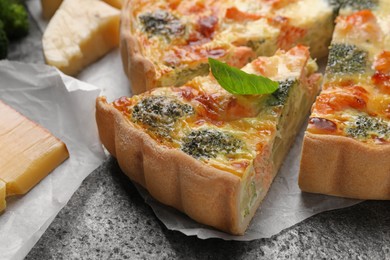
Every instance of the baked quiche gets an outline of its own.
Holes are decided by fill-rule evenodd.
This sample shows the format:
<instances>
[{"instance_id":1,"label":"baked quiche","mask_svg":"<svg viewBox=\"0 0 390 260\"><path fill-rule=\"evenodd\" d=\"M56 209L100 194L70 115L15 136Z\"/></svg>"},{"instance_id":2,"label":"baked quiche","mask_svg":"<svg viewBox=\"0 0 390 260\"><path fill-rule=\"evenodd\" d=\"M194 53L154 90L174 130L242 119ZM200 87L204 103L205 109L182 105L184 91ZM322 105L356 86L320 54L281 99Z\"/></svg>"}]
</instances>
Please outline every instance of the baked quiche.
<instances>
[{"instance_id":1,"label":"baked quiche","mask_svg":"<svg viewBox=\"0 0 390 260\"><path fill-rule=\"evenodd\" d=\"M209 67L207 60L208 56L223 61L233 66L241 68L256 57L273 55L278 49L287 50L298 44L303 44L310 47L310 51L313 57L322 57L327 55L334 24L333 18L339 4L326 0L232 0L225 1L209 0L184 1L168 0L146 1L142 0L127 0L123 7L121 17L121 53L125 71L131 82L133 93L138 94L155 87L174 86L181 86L196 76L209 74Z\"/></svg>"},{"instance_id":2,"label":"baked quiche","mask_svg":"<svg viewBox=\"0 0 390 260\"><path fill-rule=\"evenodd\" d=\"M96 107L96 118L101 141L111 154L116 157L121 168L129 178L145 187L154 198L185 213L196 221L233 234L243 234L261 202L267 193L282 161L308 113L318 91L322 76L316 72L318 65L310 58L307 46L298 46L286 51L281 50L271 57L260 57L243 67L243 71L252 74L265 76L280 83L278 89L271 94L255 95L233 95L221 87L212 75L197 77L180 87L167 87L157 88L132 97L122 97L108 104L105 97L98 97Z\"/></svg>"},{"instance_id":3,"label":"baked quiche","mask_svg":"<svg viewBox=\"0 0 390 260\"><path fill-rule=\"evenodd\" d=\"M299 186L303 191L362 199L390 199L390 1L365 1L368 9L354 11L350 8L342 8L337 19L321 94L317 98L312 110L307 130L305 134L299 180Z\"/></svg>"}]
</instances>

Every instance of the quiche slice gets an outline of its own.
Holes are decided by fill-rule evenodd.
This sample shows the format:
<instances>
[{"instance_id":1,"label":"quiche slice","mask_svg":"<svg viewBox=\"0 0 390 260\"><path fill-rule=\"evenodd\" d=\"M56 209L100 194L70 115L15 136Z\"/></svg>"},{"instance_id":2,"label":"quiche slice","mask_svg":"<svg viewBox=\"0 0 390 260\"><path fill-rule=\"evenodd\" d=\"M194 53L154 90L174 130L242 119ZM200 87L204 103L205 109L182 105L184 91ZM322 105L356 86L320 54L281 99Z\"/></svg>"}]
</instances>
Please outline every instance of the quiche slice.
<instances>
[{"instance_id":1,"label":"quiche slice","mask_svg":"<svg viewBox=\"0 0 390 260\"><path fill-rule=\"evenodd\" d=\"M96 117L101 141L111 154L116 157L121 168L129 178L145 187L154 198L183 212L198 222L208 225L232 234L242 235L267 192L287 152L302 124L319 89L321 75L315 72L317 68L316 62L310 59L307 47L298 46L288 51L279 51L272 57L260 57L244 67L243 71L258 75L263 75L279 82L279 89L271 95L233 95L224 90L211 75L195 78L181 87L156 88L140 95L120 98L108 104L105 97L98 97L96 105Z\"/></svg>"},{"instance_id":2,"label":"quiche slice","mask_svg":"<svg viewBox=\"0 0 390 260\"><path fill-rule=\"evenodd\" d=\"M362 199L390 199L390 7L390 2L381 0L377 2L377 7L372 10L365 9L354 13L349 9L340 10L342 14L338 18L331 46L322 92L318 97L312 109L309 125L305 134L299 180L300 188L304 191L346 197Z\"/></svg>"},{"instance_id":3,"label":"quiche slice","mask_svg":"<svg viewBox=\"0 0 390 260\"><path fill-rule=\"evenodd\" d=\"M309 46L311 54L315 57L322 57L327 55L334 24L334 6L327 0L230 0L226 1L210 0L183 1L171 0L144 1L139 0L127 0L124 4L121 16L121 51L124 69L131 82L133 93L138 94L155 87L174 86L181 86L196 76L209 74L209 67L207 61L208 57L221 60L233 66L241 68L256 57L273 55L277 49L287 50L300 43Z\"/></svg>"}]
</instances>

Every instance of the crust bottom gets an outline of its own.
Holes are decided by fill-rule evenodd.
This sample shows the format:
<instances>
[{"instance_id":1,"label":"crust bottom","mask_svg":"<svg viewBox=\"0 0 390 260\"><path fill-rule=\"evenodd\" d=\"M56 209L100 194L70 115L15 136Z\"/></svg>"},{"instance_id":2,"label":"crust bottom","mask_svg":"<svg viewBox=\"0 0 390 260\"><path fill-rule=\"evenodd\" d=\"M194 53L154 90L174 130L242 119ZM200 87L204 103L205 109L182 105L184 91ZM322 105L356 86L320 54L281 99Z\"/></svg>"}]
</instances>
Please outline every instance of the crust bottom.
<instances>
[{"instance_id":1,"label":"crust bottom","mask_svg":"<svg viewBox=\"0 0 390 260\"><path fill-rule=\"evenodd\" d=\"M365 144L351 138L339 136L313 134L306 132L304 138L300 171L299 178L299 185L302 191L316 193L352 198L362 199L390 200L390 145L375 145Z\"/></svg>"}]
</instances>

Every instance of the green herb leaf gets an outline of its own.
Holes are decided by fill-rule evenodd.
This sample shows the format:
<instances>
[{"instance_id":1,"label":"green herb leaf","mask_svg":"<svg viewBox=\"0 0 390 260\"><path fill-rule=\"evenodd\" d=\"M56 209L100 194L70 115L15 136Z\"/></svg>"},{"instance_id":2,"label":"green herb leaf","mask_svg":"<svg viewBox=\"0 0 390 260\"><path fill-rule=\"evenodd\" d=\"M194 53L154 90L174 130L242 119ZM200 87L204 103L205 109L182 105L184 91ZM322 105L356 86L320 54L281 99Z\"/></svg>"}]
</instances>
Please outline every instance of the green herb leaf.
<instances>
[{"instance_id":1,"label":"green herb leaf","mask_svg":"<svg viewBox=\"0 0 390 260\"><path fill-rule=\"evenodd\" d=\"M224 89L233 94L246 95L266 94L270 94L277 90L279 86L279 83L265 77L247 73L243 71L228 65L227 64L211 58L208 58L209 63L211 68L211 72L218 82Z\"/></svg>"}]
</instances>

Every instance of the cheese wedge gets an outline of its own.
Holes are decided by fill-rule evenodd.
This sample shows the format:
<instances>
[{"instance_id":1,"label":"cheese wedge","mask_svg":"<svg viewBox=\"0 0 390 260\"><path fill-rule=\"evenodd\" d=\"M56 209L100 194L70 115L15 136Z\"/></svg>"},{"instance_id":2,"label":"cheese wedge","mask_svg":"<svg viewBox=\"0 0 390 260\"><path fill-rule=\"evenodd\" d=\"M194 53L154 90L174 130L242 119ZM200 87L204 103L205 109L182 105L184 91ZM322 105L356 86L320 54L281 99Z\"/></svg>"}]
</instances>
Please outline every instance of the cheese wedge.
<instances>
[{"instance_id":1,"label":"cheese wedge","mask_svg":"<svg viewBox=\"0 0 390 260\"><path fill-rule=\"evenodd\" d=\"M5 201L6 193L6 184L2 181L0 179L0 214L6 207L6 199Z\"/></svg>"},{"instance_id":2,"label":"cheese wedge","mask_svg":"<svg viewBox=\"0 0 390 260\"><path fill-rule=\"evenodd\" d=\"M44 19L49 20L54 14L57 10L61 4L63 0L41 0L42 11L42 15Z\"/></svg>"},{"instance_id":3,"label":"cheese wedge","mask_svg":"<svg viewBox=\"0 0 390 260\"><path fill-rule=\"evenodd\" d=\"M120 11L103 2L94 0L68 0L63 3L50 21L46 30L43 36L43 51L47 64L55 66L63 72L69 75L76 75L85 67L99 59L119 44L119 20Z\"/></svg>"},{"instance_id":4,"label":"cheese wedge","mask_svg":"<svg viewBox=\"0 0 390 260\"><path fill-rule=\"evenodd\" d=\"M26 193L60 164L70 156L65 145L65 144L55 137L45 129L33 122L0 101L0 181L0 209L4 190L1 183L6 183L6 195L20 195Z\"/></svg>"}]
</instances>

